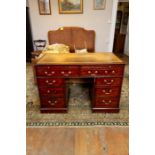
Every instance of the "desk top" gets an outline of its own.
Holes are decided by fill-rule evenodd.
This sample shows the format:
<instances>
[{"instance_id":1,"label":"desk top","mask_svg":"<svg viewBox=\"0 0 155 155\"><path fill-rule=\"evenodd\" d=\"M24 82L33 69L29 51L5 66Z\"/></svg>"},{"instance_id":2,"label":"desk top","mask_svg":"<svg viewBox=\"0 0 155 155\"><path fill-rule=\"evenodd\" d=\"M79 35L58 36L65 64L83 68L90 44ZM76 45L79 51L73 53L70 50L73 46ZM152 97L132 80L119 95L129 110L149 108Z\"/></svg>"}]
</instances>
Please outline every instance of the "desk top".
<instances>
[{"instance_id":1,"label":"desk top","mask_svg":"<svg viewBox=\"0 0 155 155\"><path fill-rule=\"evenodd\" d=\"M100 52L96 53L70 53L60 54L46 53L40 58L38 60L36 64L39 65L72 65L81 65L85 64L89 65L98 64L123 64L125 63L121 60L114 54L110 52L105 52L99 53Z\"/></svg>"}]
</instances>

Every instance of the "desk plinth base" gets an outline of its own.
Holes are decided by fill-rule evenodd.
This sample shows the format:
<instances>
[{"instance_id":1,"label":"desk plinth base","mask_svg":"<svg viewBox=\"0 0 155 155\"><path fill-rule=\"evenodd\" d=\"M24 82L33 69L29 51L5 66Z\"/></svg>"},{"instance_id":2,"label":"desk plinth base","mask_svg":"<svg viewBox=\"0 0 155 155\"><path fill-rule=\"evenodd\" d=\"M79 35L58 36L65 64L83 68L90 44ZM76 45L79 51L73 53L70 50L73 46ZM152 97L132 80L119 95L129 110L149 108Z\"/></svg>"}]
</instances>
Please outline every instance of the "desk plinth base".
<instances>
[{"instance_id":1,"label":"desk plinth base","mask_svg":"<svg viewBox=\"0 0 155 155\"><path fill-rule=\"evenodd\" d=\"M99 112L104 113L104 112L107 113L118 113L120 109L118 108L112 108L114 109L110 108L103 108L105 109L101 108L92 108L92 112L97 112L101 113Z\"/></svg>"},{"instance_id":2,"label":"desk plinth base","mask_svg":"<svg viewBox=\"0 0 155 155\"><path fill-rule=\"evenodd\" d=\"M40 111L42 113L67 113L67 108L56 109L52 108L53 109L47 108L49 109L45 108L41 108Z\"/></svg>"}]
</instances>

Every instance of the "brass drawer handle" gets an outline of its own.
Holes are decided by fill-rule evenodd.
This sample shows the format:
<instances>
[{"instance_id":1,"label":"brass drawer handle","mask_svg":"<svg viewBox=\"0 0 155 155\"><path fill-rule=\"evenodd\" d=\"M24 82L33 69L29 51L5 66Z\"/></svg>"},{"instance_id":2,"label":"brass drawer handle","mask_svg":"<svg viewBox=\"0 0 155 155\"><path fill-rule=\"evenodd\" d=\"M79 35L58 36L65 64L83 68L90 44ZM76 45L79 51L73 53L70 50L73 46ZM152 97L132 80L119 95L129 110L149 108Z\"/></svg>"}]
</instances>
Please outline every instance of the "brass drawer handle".
<instances>
[{"instance_id":1,"label":"brass drawer handle","mask_svg":"<svg viewBox=\"0 0 155 155\"><path fill-rule=\"evenodd\" d=\"M53 106L57 103L57 100L53 102L49 100L48 103Z\"/></svg>"},{"instance_id":2,"label":"brass drawer handle","mask_svg":"<svg viewBox=\"0 0 155 155\"><path fill-rule=\"evenodd\" d=\"M92 71L88 71L89 75L91 72Z\"/></svg>"},{"instance_id":3,"label":"brass drawer handle","mask_svg":"<svg viewBox=\"0 0 155 155\"><path fill-rule=\"evenodd\" d=\"M52 92L52 93L57 93L57 91L55 90L53 91ZM49 90L47 90L47 93L49 93L52 91Z\"/></svg>"},{"instance_id":4,"label":"brass drawer handle","mask_svg":"<svg viewBox=\"0 0 155 155\"><path fill-rule=\"evenodd\" d=\"M49 72L46 71L44 72L47 76L51 76L52 75L47 73Z\"/></svg>"},{"instance_id":5,"label":"brass drawer handle","mask_svg":"<svg viewBox=\"0 0 155 155\"><path fill-rule=\"evenodd\" d=\"M57 81L55 80L53 80L50 84L48 80L46 80L46 83L50 85L51 85Z\"/></svg>"},{"instance_id":6,"label":"brass drawer handle","mask_svg":"<svg viewBox=\"0 0 155 155\"><path fill-rule=\"evenodd\" d=\"M73 72L69 71L68 70L68 74L71 74Z\"/></svg>"},{"instance_id":7,"label":"brass drawer handle","mask_svg":"<svg viewBox=\"0 0 155 155\"><path fill-rule=\"evenodd\" d=\"M50 73L54 74L56 72L53 71Z\"/></svg>"},{"instance_id":8,"label":"brass drawer handle","mask_svg":"<svg viewBox=\"0 0 155 155\"><path fill-rule=\"evenodd\" d=\"M103 90L101 91L108 95L109 94L113 91L110 89L107 93L106 90Z\"/></svg>"},{"instance_id":9,"label":"brass drawer handle","mask_svg":"<svg viewBox=\"0 0 155 155\"><path fill-rule=\"evenodd\" d=\"M109 102L105 102L105 105L109 105L111 102L111 100L107 101Z\"/></svg>"},{"instance_id":10,"label":"brass drawer handle","mask_svg":"<svg viewBox=\"0 0 155 155\"><path fill-rule=\"evenodd\" d=\"M113 80L109 81L105 80L103 81L107 84L111 84L115 81Z\"/></svg>"},{"instance_id":11,"label":"brass drawer handle","mask_svg":"<svg viewBox=\"0 0 155 155\"><path fill-rule=\"evenodd\" d=\"M98 73L98 71L95 71L95 73Z\"/></svg>"},{"instance_id":12,"label":"brass drawer handle","mask_svg":"<svg viewBox=\"0 0 155 155\"><path fill-rule=\"evenodd\" d=\"M104 93L107 95L111 93L109 92Z\"/></svg>"},{"instance_id":13,"label":"brass drawer handle","mask_svg":"<svg viewBox=\"0 0 155 155\"><path fill-rule=\"evenodd\" d=\"M115 74L115 71L113 69L112 74Z\"/></svg>"},{"instance_id":14,"label":"brass drawer handle","mask_svg":"<svg viewBox=\"0 0 155 155\"><path fill-rule=\"evenodd\" d=\"M54 83L57 81L55 80L51 81ZM49 83L48 79L47 81L46 79L46 83Z\"/></svg>"},{"instance_id":15,"label":"brass drawer handle","mask_svg":"<svg viewBox=\"0 0 155 155\"><path fill-rule=\"evenodd\" d=\"M106 74L109 72L106 70L105 73Z\"/></svg>"},{"instance_id":16,"label":"brass drawer handle","mask_svg":"<svg viewBox=\"0 0 155 155\"><path fill-rule=\"evenodd\" d=\"M105 100L102 100L103 103L105 103Z\"/></svg>"},{"instance_id":17,"label":"brass drawer handle","mask_svg":"<svg viewBox=\"0 0 155 155\"><path fill-rule=\"evenodd\" d=\"M104 100L101 101L106 105L110 104L111 102L111 100L110 100L107 102Z\"/></svg>"},{"instance_id":18,"label":"brass drawer handle","mask_svg":"<svg viewBox=\"0 0 155 155\"><path fill-rule=\"evenodd\" d=\"M64 74L66 72L62 71L61 70L61 74Z\"/></svg>"}]
</instances>

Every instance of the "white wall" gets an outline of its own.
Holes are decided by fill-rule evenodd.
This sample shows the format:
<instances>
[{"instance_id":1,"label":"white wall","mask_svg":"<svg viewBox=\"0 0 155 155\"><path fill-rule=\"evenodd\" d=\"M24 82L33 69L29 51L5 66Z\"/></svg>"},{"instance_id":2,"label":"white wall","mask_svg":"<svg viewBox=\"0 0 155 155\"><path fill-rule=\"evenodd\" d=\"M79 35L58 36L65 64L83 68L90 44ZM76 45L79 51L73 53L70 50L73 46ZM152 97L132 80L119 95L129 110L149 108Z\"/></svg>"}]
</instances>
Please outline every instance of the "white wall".
<instances>
[{"instance_id":1,"label":"white wall","mask_svg":"<svg viewBox=\"0 0 155 155\"><path fill-rule=\"evenodd\" d=\"M55 30L63 26L80 26L85 28L86 29L90 29L95 30L96 34L96 51L111 51L112 48L109 46L111 43L111 39L110 41L111 33L110 35L111 29L111 18L112 14L113 0L106 0L106 9L104 10L94 10L93 7L93 0L83 0L83 14L59 14L58 7L58 0L51 0L51 5L52 15L39 15L38 4L38 0L29 0L30 14L31 23L33 39L46 39L47 41L47 32L50 30Z\"/></svg>"},{"instance_id":2,"label":"white wall","mask_svg":"<svg viewBox=\"0 0 155 155\"><path fill-rule=\"evenodd\" d=\"M26 7L28 7L29 6L28 1L29 0L26 0Z\"/></svg>"}]
</instances>

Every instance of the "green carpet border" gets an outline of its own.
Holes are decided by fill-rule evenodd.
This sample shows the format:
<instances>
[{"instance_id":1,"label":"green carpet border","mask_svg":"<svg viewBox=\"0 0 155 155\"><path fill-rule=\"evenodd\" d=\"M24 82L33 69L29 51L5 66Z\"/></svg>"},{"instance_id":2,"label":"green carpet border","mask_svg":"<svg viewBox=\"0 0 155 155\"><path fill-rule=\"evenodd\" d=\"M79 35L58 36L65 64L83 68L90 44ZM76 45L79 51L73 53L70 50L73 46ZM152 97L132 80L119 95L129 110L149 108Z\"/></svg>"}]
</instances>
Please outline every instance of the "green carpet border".
<instances>
[{"instance_id":1,"label":"green carpet border","mask_svg":"<svg viewBox=\"0 0 155 155\"><path fill-rule=\"evenodd\" d=\"M36 126L34 127L39 126L99 126L97 125L102 126L129 126L129 123L127 122L27 122L26 125L27 127Z\"/></svg>"}]
</instances>

